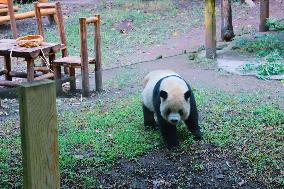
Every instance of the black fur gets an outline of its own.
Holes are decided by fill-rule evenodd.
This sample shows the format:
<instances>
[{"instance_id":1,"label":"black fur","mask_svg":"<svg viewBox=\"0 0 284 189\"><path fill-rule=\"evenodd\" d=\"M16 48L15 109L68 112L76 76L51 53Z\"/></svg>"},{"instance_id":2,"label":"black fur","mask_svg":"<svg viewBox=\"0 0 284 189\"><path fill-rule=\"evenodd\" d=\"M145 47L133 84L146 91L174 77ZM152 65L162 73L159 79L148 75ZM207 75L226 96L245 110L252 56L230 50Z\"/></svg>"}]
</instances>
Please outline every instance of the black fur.
<instances>
[{"instance_id":1,"label":"black fur","mask_svg":"<svg viewBox=\"0 0 284 189\"><path fill-rule=\"evenodd\" d=\"M155 128L156 124L154 117L154 112L150 111L143 103L143 110L144 120L144 124L145 128L152 127L150 128Z\"/></svg>"},{"instance_id":2,"label":"black fur","mask_svg":"<svg viewBox=\"0 0 284 189\"><path fill-rule=\"evenodd\" d=\"M172 77L177 77L183 80L181 77L175 75L171 75L163 78L158 81L154 88L153 93L153 99L154 110L157 116L157 121L158 126L166 145L168 149L175 147L179 145L177 134L177 127L171 124L161 116L160 107L161 102L160 95L160 87L161 83L165 78ZM190 105L191 107L190 114L187 120L184 121L188 128L190 132L194 135L196 139L200 140L202 138L202 134L198 125L198 112L195 100L194 95L189 84L185 81L187 85L190 92L190 93L185 96L185 98L190 98ZM149 110L143 105L144 119L144 124L147 125L153 124L154 118L154 113Z\"/></svg>"}]
</instances>

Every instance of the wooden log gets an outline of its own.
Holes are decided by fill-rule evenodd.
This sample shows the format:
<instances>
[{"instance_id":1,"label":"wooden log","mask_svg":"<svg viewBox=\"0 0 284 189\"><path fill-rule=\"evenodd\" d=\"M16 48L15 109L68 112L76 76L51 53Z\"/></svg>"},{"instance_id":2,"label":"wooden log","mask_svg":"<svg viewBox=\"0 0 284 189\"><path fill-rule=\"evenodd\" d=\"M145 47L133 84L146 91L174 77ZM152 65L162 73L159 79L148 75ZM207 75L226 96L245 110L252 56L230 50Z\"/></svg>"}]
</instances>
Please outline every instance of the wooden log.
<instances>
[{"instance_id":1,"label":"wooden log","mask_svg":"<svg viewBox=\"0 0 284 189\"><path fill-rule=\"evenodd\" d=\"M91 18L87 18L86 22L87 24L96 23L94 22L98 21L98 17L89 17Z\"/></svg>"},{"instance_id":2,"label":"wooden log","mask_svg":"<svg viewBox=\"0 0 284 189\"><path fill-rule=\"evenodd\" d=\"M38 1L38 7L41 8L55 8L56 4L54 3L39 3Z\"/></svg>"},{"instance_id":3,"label":"wooden log","mask_svg":"<svg viewBox=\"0 0 284 189\"><path fill-rule=\"evenodd\" d=\"M17 31L16 22L14 8L13 4L13 0L7 0L8 9L10 21L10 24L13 35L13 38L16 39L17 37Z\"/></svg>"},{"instance_id":4,"label":"wooden log","mask_svg":"<svg viewBox=\"0 0 284 189\"><path fill-rule=\"evenodd\" d=\"M224 41L231 41L235 35L234 34L232 20L232 15L231 0L221 0L221 39Z\"/></svg>"},{"instance_id":5,"label":"wooden log","mask_svg":"<svg viewBox=\"0 0 284 189\"><path fill-rule=\"evenodd\" d=\"M212 59L216 58L216 19L215 4L215 0L205 0L205 28L206 32L205 41L206 54L206 58Z\"/></svg>"},{"instance_id":6,"label":"wooden log","mask_svg":"<svg viewBox=\"0 0 284 189\"><path fill-rule=\"evenodd\" d=\"M1 8L0 6L0 14L7 13L9 12L8 7L6 8ZM13 7L14 11L15 12L16 12L21 8L19 6L15 6Z\"/></svg>"},{"instance_id":7,"label":"wooden log","mask_svg":"<svg viewBox=\"0 0 284 189\"><path fill-rule=\"evenodd\" d=\"M9 75L12 77L27 78L27 73L25 72L18 72L13 71L9 72ZM40 76L39 74L34 74L35 77Z\"/></svg>"},{"instance_id":8,"label":"wooden log","mask_svg":"<svg viewBox=\"0 0 284 189\"><path fill-rule=\"evenodd\" d=\"M70 89L71 91L75 91L76 89L76 81L75 72L75 68L74 67L70 67L69 69L70 83Z\"/></svg>"},{"instance_id":9,"label":"wooden log","mask_svg":"<svg viewBox=\"0 0 284 189\"><path fill-rule=\"evenodd\" d=\"M81 61L82 67L81 65L82 81L82 94L84 97L88 97L89 95L89 77L88 60L88 55L87 38L87 27L86 18L81 18L79 19L80 25L80 33L81 51Z\"/></svg>"},{"instance_id":10,"label":"wooden log","mask_svg":"<svg viewBox=\"0 0 284 189\"><path fill-rule=\"evenodd\" d=\"M37 77L36 76L34 80L37 81L47 79L53 78L54 77L54 73L48 73Z\"/></svg>"},{"instance_id":11,"label":"wooden log","mask_svg":"<svg viewBox=\"0 0 284 189\"><path fill-rule=\"evenodd\" d=\"M95 23L95 50L96 58L95 71L95 75L96 91L98 91L98 92L103 90L102 83L102 78L101 63L102 65L101 59L102 61L101 54L101 43L100 26L100 15L96 15L94 16L98 19L97 20Z\"/></svg>"},{"instance_id":12,"label":"wooden log","mask_svg":"<svg viewBox=\"0 0 284 189\"><path fill-rule=\"evenodd\" d=\"M261 0L260 3L260 20L259 31L261 32L265 32L269 30L269 28L266 24L267 20L269 17L269 0Z\"/></svg>"},{"instance_id":13,"label":"wooden log","mask_svg":"<svg viewBox=\"0 0 284 189\"><path fill-rule=\"evenodd\" d=\"M23 19L35 17L35 11L30 11L28 12L15 14L15 19L17 20L21 20ZM44 16L51 15L55 14L55 9L45 9L41 11L41 15ZM10 17L9 15L7 16L1 16L0 19L0 24L5 23L9 21L10 21Z\"/></svg>"},{"instance_id":14,"label":"wooden log","mask_svg":"<svg viewBox=\"0 0 284 189\"><path fill-rule=\"evenodd\" d=\"M0 86L11 87L16 87L19 83L19 81L1 81L0 79Z\"/></svg>"},{"instance_id":15,"label":"wooden log","mask_svg":"<svg viewBox=\"0 0 284 189\"><path fill-rule=\"evenodd\" d=\"M45 66L38 66L34 67L35 72L36 71L43 72L49 72L50 70Z\"/></svg>"},{"instance_id":16,"label":"wooden log","mask_svg":"<svg viewBox=\"0 0 284 189\"><path fill-rule=\"evenodd\" d=\"M5 76L5 79L9 81L12 81L12 78L9 74L11 70L11 59L9 55L5 56L4 57L4 69L8 71L7 72Z\"/></svg>"},{"instance_id":17,"label":"wooden log","mask_svg":"<svg viewBox=\"0 0 284 189\"><path fill-rule=\"evenodd\" d=\"M60 189L59 161L58 138L56 103L55 85L54 81L46 80L42 81L38 81L31 83L23 83L19 85L18 89L20 114L21 141L23 160L23 189L42 188L47 188Z\"/></svg>"}]
</instances>

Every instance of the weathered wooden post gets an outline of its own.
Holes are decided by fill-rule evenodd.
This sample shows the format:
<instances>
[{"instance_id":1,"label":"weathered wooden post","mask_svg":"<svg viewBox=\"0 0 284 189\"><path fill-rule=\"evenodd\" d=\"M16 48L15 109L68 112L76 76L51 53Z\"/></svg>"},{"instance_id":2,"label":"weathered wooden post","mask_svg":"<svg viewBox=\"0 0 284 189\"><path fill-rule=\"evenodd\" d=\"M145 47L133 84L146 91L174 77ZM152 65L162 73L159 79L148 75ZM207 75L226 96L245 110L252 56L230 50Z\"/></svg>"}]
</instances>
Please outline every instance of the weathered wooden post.
<instances>
[{"instance_id":1,"label":"weathered wooden post","mask_svg":"<svg viewBox=\"0 0 284 189\"><path fill-rule=\"evenodd\" d=\"M21 142L22 146L23 162L24 189L58 189L60 186L59 165L58 160L59 153L58 152L58 135L57 124L56 101L55 81L43 80L30 83L26 83L20 84L18 88L20 111Z\"/></svg>"},{"instance_id":2,"label":"weathered wooden post","mask_svg":"<svg viewBox=\"0 0 284 189\"><path fill-rule=\"evenodd\" d=\"M221 0L221 39L224 41L231 41L234 36L235 36L234 34L232 20L232 15L231 0Z\"/></svg>"},{"instance_id":3,"label":"weathered wooden post","mask_svg":"<svg viewBox=\"0 0 284 189\"><path fill-rule=\"evenodd\" d=\"M216 23L215 0L205 0L205 28L206 32L205 41L206 54L206 58L213 59L216 57Z\"/></svg>"},{"instance_id":4,"label":"weathered wooden post","mask_svg":"<svg viewBox=\"0 0 284 189\"><path fill-rule=\"evenodd\" d=\"M260 3L260 20L259 31L261 32L265 32L269 30L269 27L266 26L266 22L269 17L269 0L261 0Z\"/></svg>"},{"instance_id":5,"label":"weathered wooden post","mask_svg":"<svg viewBox=\"0 0 284 189\"><path fill-rule=\"evenodd\" d=\"M102 80L101 61L101 44L100 27L100 15L95 15L95 18L97 18L97 21L95 21L95 49L96 59L95 72L96 90L98 92L103 90L102 84Z\"/></svg>"}]
</instances>

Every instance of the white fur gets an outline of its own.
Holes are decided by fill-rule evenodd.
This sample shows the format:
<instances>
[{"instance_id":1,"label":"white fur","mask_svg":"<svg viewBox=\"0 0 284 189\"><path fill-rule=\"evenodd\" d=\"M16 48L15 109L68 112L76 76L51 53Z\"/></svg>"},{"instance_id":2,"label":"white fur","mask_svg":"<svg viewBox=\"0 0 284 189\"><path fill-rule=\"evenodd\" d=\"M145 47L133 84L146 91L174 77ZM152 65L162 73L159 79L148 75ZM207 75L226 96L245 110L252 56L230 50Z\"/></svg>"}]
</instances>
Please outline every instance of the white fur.
<instances>
[{"instance_id":1,"label":"white fur","mask_svg":"<svg viewBox=\"0 0 284 189\"><path fill-rule=\"evenodd\" d=\"M163 90L168 93L168 98L165 100L161 99L160 111L163 118L169 121L169 123L171 119L178 119L178 121L187 119L189 115L190 111L190 107L189 103L184 98L184 94L189 90L187 84L181 79L177 77L168 77L170 78L165 78L162 82L160 86L160 91ZM178 74L170 70L158 70L150 72L143 80L144 87L142 95L143 104L150 110L154 112L154 108L152 99L153 97L153 90L157 82L162 78L171 75L175 75L179 76ZM166 115L166 112L169 107L171 109L171 113L168 115ZM182 115L178 114L180 109L185 113Z\"/></svg>"}]
</instances>

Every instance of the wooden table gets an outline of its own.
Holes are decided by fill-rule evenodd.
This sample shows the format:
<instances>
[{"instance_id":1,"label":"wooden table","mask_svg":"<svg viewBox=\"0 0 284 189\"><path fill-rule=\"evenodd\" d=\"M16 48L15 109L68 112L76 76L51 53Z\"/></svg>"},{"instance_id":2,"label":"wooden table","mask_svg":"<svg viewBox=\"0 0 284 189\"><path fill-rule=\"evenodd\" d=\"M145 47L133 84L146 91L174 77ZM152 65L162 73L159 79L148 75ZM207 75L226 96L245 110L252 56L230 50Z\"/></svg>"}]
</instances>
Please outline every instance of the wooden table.
<instances>
[{"instance_id":1,"label":"wooden table","mask_svg":"<svg viewBox=\"0 0 284 189\"><path fill-rule=\"evenodd\" d=\"M40 47L30 48L20 47L16 45L16 41L12 39L3 39L1 40L0 41L0 56L4 56L4 70L0 70L0 75L5 75L5 81L0 81L0 86L16 86L18 83L12 81L12 77L16 77L27 78L27 82L31 82L35 80L40 80L49 78L53 77L53 73L49 73L42 75L39 76L35 75L35 69L34 60L40 56L44 53L44 55L49 57L49 62L52 62L55 58L55 53L61 50L62 45L60 44L51 43L43 42ZM27 72L13 72L11 69L11 57L24 58L27 64Z\"/></svg>"}]
</instances>

